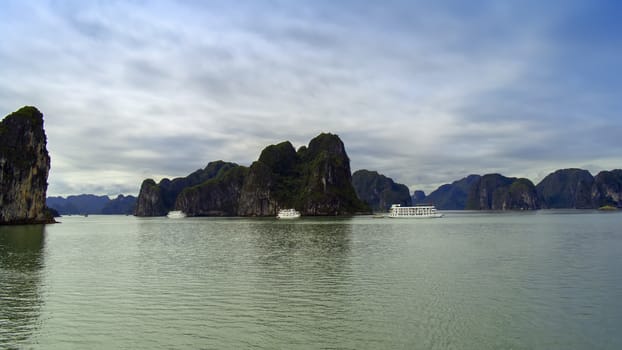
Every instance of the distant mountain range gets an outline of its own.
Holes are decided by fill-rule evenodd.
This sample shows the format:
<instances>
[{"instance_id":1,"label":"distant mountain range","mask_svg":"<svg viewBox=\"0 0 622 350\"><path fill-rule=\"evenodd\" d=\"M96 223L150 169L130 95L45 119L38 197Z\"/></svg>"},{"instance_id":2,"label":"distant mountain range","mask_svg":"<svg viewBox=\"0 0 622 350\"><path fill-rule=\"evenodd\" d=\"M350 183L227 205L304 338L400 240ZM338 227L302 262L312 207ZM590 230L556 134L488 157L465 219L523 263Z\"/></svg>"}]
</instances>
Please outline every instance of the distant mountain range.
<instances>
[{"instance_id":1,"label":"distant mountain range","mask_svg":"<svg viewBox=\"0 0 622 350\"><path fill-rule=\"evenodd\" d=\"M603 171L592 177L589 171L581 169L564 169L555 171L547 176L535 186L529 179L506 177L499 174L471 175L440 187L428 195L421 191L415 191L411 197L407 186L395 182L390 178L377 172L362 169L352 173L351 182L357 197L375 211L385 211L393 204L407 205L432 203L440 210L520 210L577 208L581 209L594 209L606 206L622 208L622 170ZM148 179L143 185L157 190L143 192L143 200L148 202L148 193L156 193L159 210L155 207L150 208L143 203L141 216L164 215L166 211L176 208L176 201L184 201L204 184L218 195L212 199L220 201L218 186L214 180L235 169L248 175L249 169L233 163L218 161L185 177L172 180L164 179L158 184ZM263 165L255 164L255 172L245 189L246 197L245 204L238 203L236 208L246 208L247 212L256 212L271 216L275 206L248 201L250 194L263 186L257 181L272 184L272 191L261 196L268 198L286 198L285 188L277 186L278 181L288 182L287 172L292 168L281 160L289 153L287 145L270 146L260 159ZM121 195L114 199L104 196L84 194L75 196L47 198L47 206L58 211L62 215L91 214L134 214L138 197ZM266 163L270 164L272 175L258 173L257 168L263 167ZM236 180L234 171L224 181ZM182 207L188 211L189 202L180 202ZM200 201L191 200L192 205L202 205ZM259 176L266 177L260 181Z\"/></svg>"},{"instance_id":2,"label":"distant mountain range","mask_svg":"<svg viewBox=\"0 0 622 350\"><path fill-rule=\"evenodd\" d=\"M571 208L582 209L594 209L607 206L622 208L622 170L601 171L594 177L587 170L579 169L560 169L547 176L535 186L530 180L522 178L510 178L499 174L475 175L470 175L462 179L441 186L427 196L418 191L412 197L414 204L433 203L438 209L453 210L516 210L548 208L553 209Z\"/></svg>"},{"instance_id":3,"label":"distant mountain range","mask_svg":"<svg viewBox=\"0 0 622 350\"><path fill-rule=\"evenodd\" d=\"M96 214L110 214L125 215L133 213L136 203L136 197L132 196L126 196L120 195L114 199L111 199L107 196L100 196L89 194L83 194L79 195L71 195L66 198L60 197L48 197L46 201L47 206L55 210L61 215L73 215Z\"/></svg>"}]
</instances>

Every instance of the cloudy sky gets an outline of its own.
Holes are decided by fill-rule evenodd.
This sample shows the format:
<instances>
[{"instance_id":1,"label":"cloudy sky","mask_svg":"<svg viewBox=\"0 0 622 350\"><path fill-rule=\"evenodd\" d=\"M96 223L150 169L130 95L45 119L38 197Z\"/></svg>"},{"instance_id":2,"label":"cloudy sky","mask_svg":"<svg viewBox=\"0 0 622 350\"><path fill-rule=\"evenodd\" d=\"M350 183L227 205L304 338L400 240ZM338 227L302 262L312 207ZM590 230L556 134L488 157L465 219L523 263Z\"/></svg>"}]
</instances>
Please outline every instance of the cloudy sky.
<instances>
[{"instance_id":1,"label":"cloudy sky","mask_svg":"<svg viewBox=\"0 0 622 350\"><path fill-rule=\"evenodd\" d=\"M337 133L346 145L353 171L364 168L378 171L413 189L431 190L472 173L483 174L495 172L537 181L557 168L580 167L594 172L622 166L622 1L508 1L350 1L317 0L301 1L44 1L5 0L0 3L0 117L28 104L43 111L52 164L47 195L92 194L137 194L143 179L184 176L218 158L249 166L265 146L289 139L297 148L321 132Z\"/></svg>"}]
</instances>

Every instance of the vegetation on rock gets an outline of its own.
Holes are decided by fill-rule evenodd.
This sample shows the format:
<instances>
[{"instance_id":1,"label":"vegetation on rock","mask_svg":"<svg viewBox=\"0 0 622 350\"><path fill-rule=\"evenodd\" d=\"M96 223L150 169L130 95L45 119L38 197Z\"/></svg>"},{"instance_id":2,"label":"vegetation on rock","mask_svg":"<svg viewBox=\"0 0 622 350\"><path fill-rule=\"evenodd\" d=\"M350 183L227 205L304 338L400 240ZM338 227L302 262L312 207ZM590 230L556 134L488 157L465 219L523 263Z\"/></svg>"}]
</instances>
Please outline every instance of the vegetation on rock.
<instances>
[{"instance_id":1,"label":"vegetation on rock","mask_svg":"<svg viewBox=\"0 0 622 350\"><path fill-rule=\"evenodd\" d=\"M481 177L471 188L466 202L466 209L471 210L528 210L539 209L539 203L536 189L532 182L527 179L508 178L499 174L489 174Z\"/></svg>"},{"instance_id":2,"label":"vegetation on rock","mask_svg":"<svg viewBox=\"0 0 622 350\"><path fill-rule=\"evenodd\" d=\"M598 209L598 210L605 211L616 211L619 209L613 206L607 205L606 205L604 206L603 206L599 208Z\"/></svg>"},{"instance_id":3,"label":"vegetation on rock","mask_svg":"<svg viewBox=\"0 0 622 350\"><path fill-rule=\"evenodd\" d=\"M297 152L289 141L266 147L261 153L259 159L247 168L236 164L219 161L210 163L204 170L196 172L185 178L178 178L172 181L164 179L157 186L153 180L145 180L140 192L135 215L141 216L160 216L171 210L181 210L190 216L274 216L280 208L295 208L305 215L345 215L360 212L369 212L369 207L359 200L352 186L349 162L344 146L338 136L330 134L322 134L311 140L308 147L301 147Z\"/></svg>"},{"instance_id":4,"label":"vegetation on rock","mask_svg":"<svg viewBox=\"0 0 622 350\"><path fill-rule=\"evenodd\" d=\"M594 183L592 187L592 202L595 207L609 206L622 208L622 168L610 171L601 171L594 179Z\"/></svg>"},{"instance_id":5,"label":"vegetation on rock","mask_svg":"<svg viewBox=\"0 0 622 350\"><path fill-rule=\"evenodd\" d=\"M412 205L412 201L408 187L405 185L396 183L390 178L376 172L363 169L357 171L352 174L352 183L359 199L365 202L375 211L387 211L392 204L399 204L403 206L408 206Z\"/></svg>"}]
</instances>

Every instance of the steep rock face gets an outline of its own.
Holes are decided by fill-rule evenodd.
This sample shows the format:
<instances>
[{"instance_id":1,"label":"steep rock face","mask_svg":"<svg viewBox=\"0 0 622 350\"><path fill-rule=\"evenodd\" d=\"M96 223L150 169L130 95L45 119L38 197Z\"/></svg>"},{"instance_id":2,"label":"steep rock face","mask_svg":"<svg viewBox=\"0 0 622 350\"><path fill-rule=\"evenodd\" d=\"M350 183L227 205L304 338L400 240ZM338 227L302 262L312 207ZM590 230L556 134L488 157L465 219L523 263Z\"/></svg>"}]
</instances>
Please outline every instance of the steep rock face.
<instances>
[{"instance_id":1,"label":"steep rock face","mask_svg":"<svg viewBox=\"0 0 622 350\"><path fill-rule=\"evenodd\" d=\"M303 215L344 215L370 211L368 206L357 197L353 187L348 157L343 143L337 135L323 133L311 140L307 149L303 147L297 152L302 162L301 173L302 185L300 203L300 210Z\"/></svg>"},{"instance_id":2,"label":"steep rock face","mask_svg":"<svg viewBox=\"0 0 622 350\"><path fill-rule=\"evenodd\" d=\"M483 176L471 189L468 196L466 207L466 209L473 210L491 210L496 207L504 192L506 192L513 181L513 179L497 174L489 174Z\"/></svg>"},{"instance_id":3,"label":"steep rock face","mask_svg":"<svg viewBox=\"0 0 622 350\"><path fill-rule=\"evenodd\" d=\"M181 210L190 216L236 216L238 212L239 199L244 180L248 171L246 167L237 166L221 171L216 177L196 186L184 189L179 195L175 203L175 209Z\"/></svg>"},{"instance_id":4,"label":"steep rock face","mask_svg":"<svg viewBox=\"0 0 622 350\"><path fill-rule=\"evenodd\" d=\"M622 208L622 168L610 171L601 171L594 179L594 183L591 191L592 195L592 202L594 207L597 208L607 205Z\"/></svg>"},{"instance_id":5,"label":"steep rock face","mask_svg":"<svg viewBox=\"0 0 622 350\"><path fill-rule=\"evenodd\" d=\"M375 171L369 171L364 169L356 171L352 175L352 183L359 199L365 202L375 211L386 211L393 204L399 204L403 206L408 206L412 205L412 201L408 187L402 184L395 183L392 179L381 174Z\"/></svg>"},{"instance_id":6,"label":"steep rock face","mask_svg":"<svg viewBox=\"0 0 622 350\"><path fill-rule=\"evenodd\" d=\"M276 180L269 166L262 162L256 161L251 166L247 177L241 189L238 214L241 216L265 216L272 215L278 211L279 205L273 193L274 185ZM283 203L284 207L287 204Z\"/></svg>"},{"instance_id":7,"label":"steep rock face","mask_svg":"<svg viewBox=\"0 0 622 350\"><path fill-rule=\"evenodd\" d=\"M592 208L592 195L591 190L595 180L587 170L577 169L560 169L546 176L536 187L544 208L576 208L580 209L587 208Z\"/></svg>"},{"instance_id":8,"label":"steep rock face","mask_svg":"<svg viewBox=\"0 0 622 350\"><path fill-rule=\"evenodd\" d=\"M444 210L462 210L466 208L467 204L467 199L472 188L480 181L481 177L480 175L470 175L466 177L448 184L443 185L431 193L425 198L425 202L433 204L439 209Z\"/></svg>"},{"instance_id":9,"label":"steep rock face","mask_svg":"<svg viewBox=\"0 0 622 350\"><path fill-rule=\"evenodd\" d=\"M275 215L280 208L291 208L296 206L296 192L300 186L300 159L291 143L287 141L276 145L270 145L263 150L258 160L251 165L248 176L245 180L240 199L239 216L268 216Z\"/></svg>"},{"instance_id":10,"label":"steep rock face","mask_svg":"<svg viewBox=\"0 0 622 350\"><path fill-rule=\"evenodd\" d=\"M134 215L142 217L151 216L163 216L167 214L168 210L164 203L162 192L160 188L153 179L147 179L143 181L140 189L135 210Z\"/></svg>"},{"instance_id":11,"label":"steep rock face","mask_svg":"<svg viewBox=\"0 0 622 350\"><path fill-rule=\"evenodd\" d=\"M225 162L220 160L218 161L210 162L204 169L200 169L185 177L176 178L172 180L165 178L160 181L159 186L162 192L163 205L169 210L175 209L175 202L178 196L184 189L201 184L215 177L220 173L232 168L239 166L235 163Z\"/></svg>"},{"instance_id":12,"label":"steep rock face","mask_svg":"<svg viewBox=\"0 0 622 350\"><path fill-rule=\"evenodd\" d=\"M469 193L465 209L474 210L531 210L539 208L539 201L536 189L532 182L527 179L508 178L499 174L489 174L481 177L478 183L473 186Z\"/></svg>"},{"instance_id":13,"label":"steep rock face","mask_svg":"<svg viewBox=\"0 0 622 350\"><path fill-rule=\"evenodd\" d=\"M53 219L46 215L45 206L47 186L47 180L50 167L50 159L46 146L47 140L43 125L43 115L34 107L24 107L4 118L0 123L0 224L37 223L53 222Z\"/></svg>"},{"instance_id":14,"label":"steep rock face","mask_svg":"<svg viewBox=\"0 0 622 350\"><path fill-rule=\"evenodd\" d=\"M187 188L199 185L215 177L220 173L238 166L237 164L220 161L215 161L209 163L204 169L200 169L192 173L186 177L181 177L170 180L166 178L162 179L158 185L154 180L150 179L145 180L141 186L141 189L138 197L134 214L137 216L161 216L166 215L168 211L176 209L175 205L177 198L182 191Z\"/></svg>"},{"instance_id":15,"label":"steep rock face","mask_svg":"<svg viewBox=\"0 0 622 350\"><path fill-rule=\"evenodd\" d=\"M500 201L500 205L494 209L509 210L533 210L540 209L540 200L535 185L530 180L523 178L515 179L509 188L506 197Z\"/></svg>"}]
</instances>

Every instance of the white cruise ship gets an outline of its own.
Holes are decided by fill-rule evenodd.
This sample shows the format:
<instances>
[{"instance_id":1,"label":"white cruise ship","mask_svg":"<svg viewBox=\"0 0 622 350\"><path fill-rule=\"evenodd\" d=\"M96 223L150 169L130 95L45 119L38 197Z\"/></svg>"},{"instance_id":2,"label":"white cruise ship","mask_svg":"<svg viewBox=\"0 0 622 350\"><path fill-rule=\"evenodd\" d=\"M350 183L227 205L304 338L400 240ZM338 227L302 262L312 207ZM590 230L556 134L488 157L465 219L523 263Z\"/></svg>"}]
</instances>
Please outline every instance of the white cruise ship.
<instances>
[{"instance_id":1,"label":"white cruise ship","mask_svg":"<svg viewBox=\"0 0 622 350\"><path fill-rule=\"evenodd\" d=\"M432 205L418 205L410 207L403 207L398 204L393 204L390 209L388 217L391 218L440 218L444 214L437 212L436 208Z\"/></svg>"},{"instance_id":2,"label":"white cruise ship","mask_svg":"<svg viewBox=\"0 0 622 350\"><path fill-rule=\"evenodd\" d=\"M170 211L169 213L168 211L167 217L172 219L185 218L186 216L186 214L182 211Z\"/></svg>"},{"instance_id":3,"label":"white cruise ship","mask_svg":"<svg viewBox=\"0 0 622 350\"><path fill-rule=\"evenodd\" d=\"M277 219L293 219L298 218L302 215L298 211L292 208L292 209L280 209L277 215Z\"/></svg>"}]
</instances>

